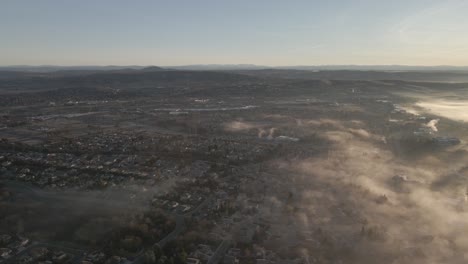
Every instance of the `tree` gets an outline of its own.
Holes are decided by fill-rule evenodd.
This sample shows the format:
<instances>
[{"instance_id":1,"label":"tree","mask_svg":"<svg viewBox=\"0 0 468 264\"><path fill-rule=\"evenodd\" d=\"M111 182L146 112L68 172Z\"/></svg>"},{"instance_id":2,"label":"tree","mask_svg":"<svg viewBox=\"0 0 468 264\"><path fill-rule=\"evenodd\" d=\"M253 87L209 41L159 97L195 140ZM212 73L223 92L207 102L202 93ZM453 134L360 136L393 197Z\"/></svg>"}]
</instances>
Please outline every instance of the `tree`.
<instances>
[{"instance_id":1,"label":"tree","mask_svg":"<svg viewBox=\"0 0 468 264\"><path fill-rule=\"evenodd\" d=\"M163 252L161 248L157 243L156 245L154 245L152 249L154 253L156 259L158 260L162 258L163 256Z\"/></svg>"},{"instance_id":2,"label":"tree","mask_svg":"<svg viewBox=\"0 0 468 264\"><path fill-rule=\"evenodd\" d=\"M144 255L144 260L143 260L145 264L155 264L156 262L156 258L155 254L153 250L145 250Z\"/></svg>"}]
</instances>

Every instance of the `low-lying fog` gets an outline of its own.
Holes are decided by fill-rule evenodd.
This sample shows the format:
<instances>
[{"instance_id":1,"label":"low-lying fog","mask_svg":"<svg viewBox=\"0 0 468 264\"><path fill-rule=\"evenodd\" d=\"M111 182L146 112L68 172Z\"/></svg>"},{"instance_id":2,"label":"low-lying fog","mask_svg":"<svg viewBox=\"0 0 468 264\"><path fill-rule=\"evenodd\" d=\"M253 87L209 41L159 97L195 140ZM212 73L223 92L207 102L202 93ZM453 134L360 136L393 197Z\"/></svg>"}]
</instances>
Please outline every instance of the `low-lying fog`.
<instances>
[{"instance_id":1,"label":"low-lying fog","mask_svg":"<svg viewBox=\"0 0 468 264\"><path fill-rule=\"evenodd\" d=\"M415 105L422 108L424 112L425 111L432 114L441 116L455 121L459 121L468 122L468 100L452 100L442 99L440 100L435 100L421 101L416 103Z\"/></svg>"},{"instance_id":2,"label":"low-lying fog","mask_svg":"<svg viewBox=\"0 0 468 264\"><path fill-rule=\"evenodd\" d=\"M298 120L282 116L282 125L293 131L309 131L331 144L326 153L304 158L287 159L279 158L267 166L268 171L259 177L259 185L263 183L267 186L261 213L262 217L272 222L272 238L265 244L285 253L292 251L298 252L312 263L322 263L319 258L334 259L341 263L468 263L468 239L464 232L468 227L468 148L463 141L461 145L441 150L415 152L414 156L401 155L383 135L372 133L370 127L375 126L365 119L347 120L315 118ZM437 116L464 121L468 121L468 101L427 100L415 103L419 112L425 109L435 116L424 125L438 134L439 120ZM277 122L275 128L274 118L269 117L264 120L247 121L239 120L224 124L226 131L237 133L249 131L265 131L274 135L283 130ZM252 190L252 183L244 187ZM258 192L258 187L251 192Z\"/></svg>"},{"instance_id":3,"label":"low-lying fog","mask_svg":"<svg viewBox=\"0 0 468 264\"><path fill-rule=\"evenodd\" d=\"M395 92L396 95L412 99L414 102L404 108L413 114L422 114L427 113L444 117L456 121L468 122L468 92L467 88L452 90L449 88L432 89L424 86L417 86L419 90L415 90L402 92Z\"/></svg>"},{"instance_id":4,"label":"low-lying fog","mask_svg":"<svg viewBox=\"0 0 468 264\"><path fill-rule=\"evenodd\" d=\"M273 192L267 201L264 209L265 217L277 222L276 229L279 239L270 243L299 248L305 256L317 256L317 251L327 254L343 255L349 258L348 263L467 263L468 241L464 232L468 227L468 218L467 189L468 185L466 165L468 161L465 148L454 150L446 156L434 154L427 154L409 161L403 159L388 149L378 136L368 132L356 134L349 130L337 130L324 133L324 137L334 143L328 154L301 160L287 161L278 160L271 166L286 175L278 176L283 187L278 189L278 193ZM310 243L298 244L298 240L290 235L295 231L300 236L306 236ZM321 236L326 236L325 241L331 240L332 247L327 249ZM287 191L294 193L293 199L287 199ZM323 234L318 236L318 230Z\"/></svg>"}]
</instances>

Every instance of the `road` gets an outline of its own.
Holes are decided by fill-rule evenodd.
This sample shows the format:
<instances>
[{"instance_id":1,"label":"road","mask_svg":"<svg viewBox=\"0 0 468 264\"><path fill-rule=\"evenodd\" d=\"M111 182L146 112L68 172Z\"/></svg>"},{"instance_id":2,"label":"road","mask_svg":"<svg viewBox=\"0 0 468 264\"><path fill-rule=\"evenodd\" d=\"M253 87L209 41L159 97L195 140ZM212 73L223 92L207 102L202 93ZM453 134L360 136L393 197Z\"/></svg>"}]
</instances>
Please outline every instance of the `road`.
<instances>
[{"instance_id":1,"label":"road","mask_svg":"<svg viewBox=\"0 0 468 264\"><path fill-rule=\"evenodd\" d=\"M209 203L213 198L214 197L208 197L194 209L182 215L180 214L172 214L175 216L176 220L176 226L174 230L165 237L155 244L161 248L168 242L176 239L178 235L186 230L185 218L191 218L193 214L199 211ZM142 264L144 259L143 252L140 252L137 257L136 257L132 263L135 264Z\"/></svg>"},{"instance_id":2,"label":"road","mask_svg":"<svg viewBox=\"0 0 468 264\"><path fill-rule=\"evenodd\" d=\"M225 253L229 248L231 244L231 239L226 239L224 240L223 240L216 250L212 257L208 260L207 264L215 264L219 263L225 254Z\"/></svg>"},{"instance_id":3,"label":"road","mask_svg":"<svg viewBox=\"0 0 468 264\"><path fill-rule=\"evenodd\" d=\"M174 230L165 237L158 242L157 245L161 248L163 248L166 243L173 240L181 233L186 230L185 220L184 216L180 215L176 215L176 226Z\"/></svg>"}]
</instances>

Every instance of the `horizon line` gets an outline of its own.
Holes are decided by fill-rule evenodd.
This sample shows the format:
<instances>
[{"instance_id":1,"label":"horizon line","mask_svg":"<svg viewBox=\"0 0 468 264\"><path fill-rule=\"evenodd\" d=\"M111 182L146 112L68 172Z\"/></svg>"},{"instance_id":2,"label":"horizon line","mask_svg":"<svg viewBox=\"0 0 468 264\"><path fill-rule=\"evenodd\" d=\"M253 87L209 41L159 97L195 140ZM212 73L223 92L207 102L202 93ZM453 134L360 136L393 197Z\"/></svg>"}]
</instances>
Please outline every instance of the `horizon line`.
<instances>
[{"instance_id":1,"label":"horizon line","mask_svg":"<svg viewBox=\"0 0 468 264\"><path fill-rule=\"evenodd\" d=\"M199 66L245 66L268 67L275 67L273 68L282 67L326 67L347 66L370 67L392 66L393 67L397 66L400 67L468 67L468 65L451 65L447 64L433 65L402 64L311 64L289 65L264 65L260 64L240 63L223 64L211 63L199 63L195 64L182 64L172 65L142 64L127 64L129 65L121 64L72 64L68 65L58 64L30 64L4 65L0 65L0 67L150 67L154 66L161 67L176 67Z\"/></svg>"}]
</instances>

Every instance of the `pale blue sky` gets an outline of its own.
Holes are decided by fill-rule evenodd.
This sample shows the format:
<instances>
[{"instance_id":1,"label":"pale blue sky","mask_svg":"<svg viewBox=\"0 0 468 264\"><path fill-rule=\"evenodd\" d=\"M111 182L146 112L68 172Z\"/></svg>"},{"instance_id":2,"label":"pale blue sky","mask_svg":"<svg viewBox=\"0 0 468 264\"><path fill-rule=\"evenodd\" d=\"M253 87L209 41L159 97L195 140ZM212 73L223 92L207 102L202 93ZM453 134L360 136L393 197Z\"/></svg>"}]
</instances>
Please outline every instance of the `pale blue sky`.
<instances>
[{"instance_id":1,"label":"pale blue sky","mask_svg":"<svg viewBox=\"0 0 468 264\"><path fill-rule=\"evenodd\" d=\"M16 65L20 64L39 65L137 65L233 64L288 65L361 64L452 65L468 65L468 0L346 0L336 1L290 0L169 0L165 1L151 0L0 0L0 65Z\"/></svg>"}]
</instances>

